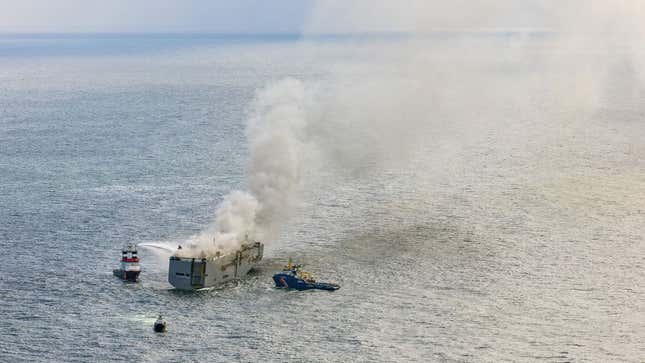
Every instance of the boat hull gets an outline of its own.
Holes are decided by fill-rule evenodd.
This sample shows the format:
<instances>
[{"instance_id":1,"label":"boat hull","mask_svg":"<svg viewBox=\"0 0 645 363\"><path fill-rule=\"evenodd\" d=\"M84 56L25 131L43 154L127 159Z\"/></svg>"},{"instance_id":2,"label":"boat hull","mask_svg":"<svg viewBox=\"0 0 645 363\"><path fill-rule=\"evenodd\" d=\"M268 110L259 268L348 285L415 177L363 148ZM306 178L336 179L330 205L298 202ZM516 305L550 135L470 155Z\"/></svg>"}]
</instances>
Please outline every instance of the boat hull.
<instances>
[{"instance_id":1,"label":"boat hull","mask_svg":"<svg viewBox=\"0 0 645 363\"><path fill-rule=\"evenodd\" d=\"M303 290L309 290L313 289L322 290L333 291L338 290L341 286L334 284L330 283L314 282L309 282L288 273L277 273L273 277L276 287L281 288L294 289L302 291Z\"/></svg>"},{"instance_id":2,"label":"boat hull","mask_svg":"<svg viewBox=\"0 0 645 363\"><path fill-rule=\"evenodd\" d=\"M154 323L153 330L158 333L166 332L167 330L166 322L164 321L160 322L158 321Z\"/></svg>"},{"instance_id":3,"label":"boat hull","mask_svg":"<svg viewBox=\"0 0 645 363\"><path fill-rule=\"evenodd\" d=\"M259 242L249 245L245 245L233 253L212 258L203 258L205 259L180 257L172 256L169 261L169 266L168 279L169 283L177 289L184 290L193 290L217 286L230 281L242 278L254 267L259 263L263 256L263 245Z\"/></svg>"},{"instance_id":4,"label":"boat hull","mask_svg":"<svg viewBox=\"0 0 645 363\"><path fill-rule=\"evenodd\" d=\"M138 281L138 276L139 278L140 271L125 271L121 269L115 269L114 271L113 269L113 274L119 278L125 281L129 281L134 282Z\"/></svg>"}]
</instances>

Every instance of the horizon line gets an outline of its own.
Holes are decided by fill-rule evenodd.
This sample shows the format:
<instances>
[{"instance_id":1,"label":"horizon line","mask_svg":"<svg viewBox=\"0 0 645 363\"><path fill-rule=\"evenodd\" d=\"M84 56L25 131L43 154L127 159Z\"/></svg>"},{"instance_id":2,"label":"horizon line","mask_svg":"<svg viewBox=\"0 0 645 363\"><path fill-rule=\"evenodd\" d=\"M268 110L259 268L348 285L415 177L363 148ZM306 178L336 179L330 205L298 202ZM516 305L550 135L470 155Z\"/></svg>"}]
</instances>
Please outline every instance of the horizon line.
<instances>
[{"instance_id":1,"label":"horizon line","mask_svg":"<svg viewBox=\"0 0 645 363\"><path fill-rule=\"evenodd\" d=\"M516 28L510 27L508 28L437 28L421 32L407 31L374 30L364 31L354 31L318 32L294 31L250 32L206 31L193 30L183 31L6 31L0 30L0 36L109 36L189 36L193 35L212 36L280 36L317 37L342 36L382 36L386 35L407 36L411 37L429 35L440 33L549 33L555 30L547 28Z\"/></svg>"}]
</instances>

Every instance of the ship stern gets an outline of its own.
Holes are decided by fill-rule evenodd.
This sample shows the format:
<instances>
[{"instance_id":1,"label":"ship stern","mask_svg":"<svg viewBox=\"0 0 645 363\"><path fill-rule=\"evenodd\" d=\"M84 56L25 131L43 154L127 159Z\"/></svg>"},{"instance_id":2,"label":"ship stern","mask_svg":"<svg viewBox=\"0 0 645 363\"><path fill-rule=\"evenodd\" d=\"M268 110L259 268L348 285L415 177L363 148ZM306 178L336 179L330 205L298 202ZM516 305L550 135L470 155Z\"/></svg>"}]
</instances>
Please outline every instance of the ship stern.
<instances>
[{"instance_id":1,"label":"ship stern","mask_svg":"<svg viewBox=\"0 0 645 363\"><path fill-rule=\"evenodd\" d=\"M177 289L186 290L191 290L203 288L204 286L206 263L206 259L182 258L171 256L169 262L168 282Z\"/></svg>"}]
</instances>

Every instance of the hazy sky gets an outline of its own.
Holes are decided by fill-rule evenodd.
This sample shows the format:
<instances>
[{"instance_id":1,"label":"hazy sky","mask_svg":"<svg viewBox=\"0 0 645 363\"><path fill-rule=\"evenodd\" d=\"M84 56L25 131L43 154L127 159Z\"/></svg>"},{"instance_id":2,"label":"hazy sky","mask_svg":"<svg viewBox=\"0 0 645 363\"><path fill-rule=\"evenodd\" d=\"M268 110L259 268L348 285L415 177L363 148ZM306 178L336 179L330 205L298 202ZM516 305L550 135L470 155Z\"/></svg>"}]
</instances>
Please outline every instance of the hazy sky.
<instances>
[{"instance_id":1,"label":"hazy sky","mask_svg":"<svg viewBox=\"0 0 645 363\"><path fill-rule=\"evenodd\" d=\"M0 0L0 31L5 32L189 32L194 31L247 33L270 32L299 32L302 28L314 0L140 0Z\"/></svg>"},{"instance_id":2,"label":"hazy sky","mask_svg":"<svg viewBox=\"0 0 645 363\"><path fill-rule=\"evenodd\" d=\"M540 8L533 5L545 0L440 0L234 0L0 0L0 32L214 32L237 33L268 33L383 31L402 31L422 29L426 27L531 27L537 23L531 19L540 14Z\"/></svg>"},{"instance_id":3,"label":"hazy sky","mask_svg":"<svg viewBox=\"0 0 645 363\"><path fill-rule=\"evenodd\" d=\"M0 0L0 32L209 32L232 33L309 33L388 31L407 31L416 32L431 31L439 28L482 29L535 28L550 28L555 25L565 26L594 22L600 19L613 18L611 26L620 25L626 17L639 13L639 23L644 11L644 0L569 0L565 1L541 0Z\"/></svg>"}]
</instances>

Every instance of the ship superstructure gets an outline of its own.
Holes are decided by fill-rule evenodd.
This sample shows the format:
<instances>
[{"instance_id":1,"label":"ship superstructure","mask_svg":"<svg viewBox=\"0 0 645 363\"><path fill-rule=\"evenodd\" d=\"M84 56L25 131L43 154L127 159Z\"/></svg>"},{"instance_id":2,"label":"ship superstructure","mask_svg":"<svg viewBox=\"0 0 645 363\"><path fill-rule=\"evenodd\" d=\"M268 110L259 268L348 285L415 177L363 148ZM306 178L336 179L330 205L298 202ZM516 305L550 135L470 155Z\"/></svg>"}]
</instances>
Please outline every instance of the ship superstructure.
<instances>
[{"instance_id":1,"label":"ship superstructure","mask_svg":"<svg viewBox=\"0 0 645 363\"><path fill-rule=\"evenodd\" d=\"M222 254L219 253L214 256L198 258L171 256L169 262L168 282L177 289L186 290L192 290L216 286L229 281L241 278L247 274L262 259L264 246L259 242L243 244L239 249L230 253Z\"/></svg>"},{"instance_id":2,"label":"ship superstructure","mask_svg":"<svg viewBox=\"0 0 645 363\"><path fill-rule=\"evenodd\" d=\"M281 288L301 290L309 290L314 289L332 291L338 290L341 286L331 283L318 282L314 280L310 273L301 270L302 266L301 264L292 264L291 258L289 258L288 263L280 272L276 273L273 277L276 287Z\"/></svg>"},{"instance_id":3,"label":"ship superstructure","mask_svg":"<svg viewBox=\"0 0 645 363\"><path fill-rule=\"evenodd\" d=\"M122 255L120 264L120 268L113 270L114 275L124 280L129 281L137 281L139 275L141 271L136 245L130 244L125 246L122 250Z\"/></svg>"}]
</instances>

